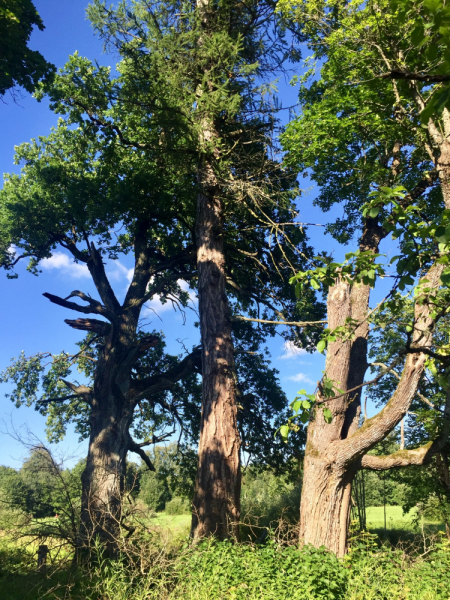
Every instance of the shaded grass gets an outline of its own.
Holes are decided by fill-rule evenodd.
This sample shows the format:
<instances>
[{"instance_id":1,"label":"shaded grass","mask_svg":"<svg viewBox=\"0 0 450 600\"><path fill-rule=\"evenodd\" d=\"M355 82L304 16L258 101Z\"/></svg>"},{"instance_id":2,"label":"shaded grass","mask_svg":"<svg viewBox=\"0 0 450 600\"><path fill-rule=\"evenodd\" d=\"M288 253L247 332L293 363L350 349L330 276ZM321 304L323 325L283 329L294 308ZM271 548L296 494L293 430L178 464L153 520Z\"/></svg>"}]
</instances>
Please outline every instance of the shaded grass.
<instances>
[{"instance_id":1,"label":"shaded grass","mask_svg":"<svg viewBox=\"0 0 450 600\"><path fill-rule=\"evenodd\" d=\"M386 531L384 527L384 507L369 507L366 509L367 523L367 530L376 535L382 540L388 541L393 547L402 542L414 543L418 536L432 536L445 531L445 527L443 523L432 519L419 517L416 508L411 509L406 515L400 506L386 506Z\"/></svg>"},{"instance_id":2,"label":"shaded grass","mask_svg":"<svg viewBox=\"0 0 450 600\"><path fill-rule=\"evenodd\" d=\"M191 521L191 514L175 515L169 515L163 512L159 513L156 513L152 516L150 521L152 525L154 525L171 530L173 532L180 533L185 531L187 536L189 532Z\"/></svg>"}]
</instances>

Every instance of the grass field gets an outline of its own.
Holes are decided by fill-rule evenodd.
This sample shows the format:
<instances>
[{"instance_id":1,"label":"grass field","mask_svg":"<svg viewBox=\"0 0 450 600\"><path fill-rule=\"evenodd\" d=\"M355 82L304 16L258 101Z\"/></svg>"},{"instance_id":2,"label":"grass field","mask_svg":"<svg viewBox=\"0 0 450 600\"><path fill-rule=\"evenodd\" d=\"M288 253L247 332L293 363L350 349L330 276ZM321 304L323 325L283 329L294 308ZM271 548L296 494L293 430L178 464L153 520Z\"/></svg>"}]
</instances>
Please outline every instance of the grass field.
<instances>
[{"instance_id":1,"label":"grass field","mask_svg":"<svg viewBox=\"0 0 450 600\"><path fill-rule=\"evenodd\" d=\"M191 514L177 515L169 515L165 513L156 513L150 520L150 524L158 526L162 528L167 529L174 533L179 534L186 530L186 535L188 534L191 522Z\"/></svg>"},{"instance_id":2,"label":"grass field","mask_svg":"<svg viewBox=\"0 0 450 600\"><path fill-rule=\"evenodd\" d=\"M414 507L409 513L403 514L401 506L386 506L386 525L387 529L401 530L410 531L417 530L417 526L421 524L421 520L417 521L417 512ZM191 519L190 514L178 515L170 515L163 513L156 513L151 519L150 523L159 527L170 530L173 533L179 534L185 531L188 535ZM367 525L369 529L384 529L384 511L383 507L367 507L366 511L367 521ZM425 528L430 527L433 529L439 528L441 523L425 518L424 523Z\"/></svg>"},{"instance_id":3,"label":"grass field","mask_svg":"<svg viewBox=\"0 0 450 600\"><path fill-rule=\"evenodd\" d=\"M398 529L413 530L417 528L417 525L422 523L422 520L417 520L417 512L414 507L408 514L403 514L402 508L399 506L386 506L386 525L387 529ZM384 528L384 511L383 507L369 507L366 509L367 523L369 529L377 529ZM430 527L434 529L441 524L439 522L424 518L424 527Z\"/></svg>"}]
</instances>

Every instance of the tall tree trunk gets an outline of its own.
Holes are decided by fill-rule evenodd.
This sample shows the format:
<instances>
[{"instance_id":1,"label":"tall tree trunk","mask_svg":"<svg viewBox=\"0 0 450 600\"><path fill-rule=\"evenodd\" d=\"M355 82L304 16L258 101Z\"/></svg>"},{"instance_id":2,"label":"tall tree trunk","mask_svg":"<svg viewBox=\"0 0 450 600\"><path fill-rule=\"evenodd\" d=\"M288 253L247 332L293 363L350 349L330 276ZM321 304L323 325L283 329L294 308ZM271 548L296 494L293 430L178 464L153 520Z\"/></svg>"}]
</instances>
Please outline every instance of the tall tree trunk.
<instances>
[{"instance_id":1,"label":"tall tree trunk","mask_svg":"<svg viewBox=\"0 0 450 600\"><path fill-rule=\"evenodd\" d=\"M240 439L237 427L237 414L233 346L231 334L230 313L225 286L225 259L223 245L223 208L220 191L212 165L205 159L199 167L199 183L202 189L198 196L198 205L196 233L197 237L198 289L202 350L202 404L199 455L191 533L194 539L214 535L221 539L238 535L238 523L240 515Z\"/></svg>"},{"instance_id":2,"label":"tall tree trunk","mask_svg":"<svg viewBox=\"0 0 450 600\"><path fill-rule=\"evenodd\" d=\"M305 453L300 519L300 544L312 544L317 547L323 545L341 557L346 552L351 503L351 485L357 469L356 464L349 466L335 463L333 454L328 454L327 450L335 442L351 435L358 426L360 411L360 389L351 395L343 395L338 399L325 403L334 415L331 424L326 423L321 410L317 410L314 418L308 428L307 441ZM367 343L367 326L365 323L357 329L355 340L343 342L337 341L328 345L325 373L328 379L332 379L337 387L344 392L362 383L367 365L366 359ZM345 324L347 318L353 317L352 309L367 310L368 296L368 286L357 285L352 288L346 283L341 282L330 289L328 297L328 320L330 329Z\"/></svg>"},{"instance_id":3,"label":"tall tree trunk","mask_svg":"<svg viewBox=\"0 0 450 600\"><path fill-rule=\"evenodd\" d=\"M213 535L220 539L238 537L240 512L240 438L237 426L237 409L233 342L231 334L230 311L226 291L226 281L223 230L224 211L221 186L214 168L220 160L220 136L213 116L204 107L199 114L199 141L200 155L197 174L198 185L196 229L199 307L202 350L202 404L199 449L199 459L194 498L191 536L195 539ZM210 0L197 0L197 6L202 23L202 32L198 40L200 48L213 30L213 20L218 9L212 6ZM213 91L214 87L209 71L216 68L216 57L212 56L209 64L199 78L198 93L199 99Z\"/></svg>"},{"instance_id":4,"label":"tall tree trunk","mask_svg":"<svg viewBox=\"0 0 450 600\"><path fill-rule=\"evenodd\" d=\"M131 364L127 364L127 358L135 344L136 319L126 315L113 326L110 333L105 339L104 347L98 360L91 397L90 428L89 446L85 470L82 475L82 497L80 535L80 546L91 546L95 539L99 541L108 556L113 557L118 553L122 512L122 500L126 468L126 458L130 445L130 435L129 431L133 418L134 403L127 400L127 394L130 388Z\"/></svg>"},{"instance_id":5,"label":"tall tree trunk","mask_svg":"<svg viewBox=\"0 0 450 600\"><path fill-rule=\"evenodd\" d=\"M347 394L326 403L333 415L333 421L329 425L325 423L321 408L317 409L315 416L308 428L301 510L300 539L301 544L310 543L316 546L324 545L339 556L346 553L352 479L359 467L379 470L413 464L425 464L436 451L440 451L442 442L440 438L419 449L410 450L384 457L374 457L366 454L398 424L407 412L414 397L424 370L427 354L418 351L408 354L399 383L391 399L381 411L358 428L359 410L352 409L353 421L346 417L356 399ZM350 359L352 342L333 342L328 349L326 368L327 377L334 379L344 392L351 389L344 377L354 382L353 363ZM349 295L347 285L340 283L330 289L328 307L331 327L335 327L353 304L351 300L355 289L358 296L364 286L353 286ZM430 348L434 323L429 303L418 300L415 306L415 324L412 344L422 348ZM443 266L434 264L425 275L430 289L438 289ZM446 440L448 433L448 423L443 434ZM450 401L446 413L450 413Z\"/></svg>"}]
</instances>

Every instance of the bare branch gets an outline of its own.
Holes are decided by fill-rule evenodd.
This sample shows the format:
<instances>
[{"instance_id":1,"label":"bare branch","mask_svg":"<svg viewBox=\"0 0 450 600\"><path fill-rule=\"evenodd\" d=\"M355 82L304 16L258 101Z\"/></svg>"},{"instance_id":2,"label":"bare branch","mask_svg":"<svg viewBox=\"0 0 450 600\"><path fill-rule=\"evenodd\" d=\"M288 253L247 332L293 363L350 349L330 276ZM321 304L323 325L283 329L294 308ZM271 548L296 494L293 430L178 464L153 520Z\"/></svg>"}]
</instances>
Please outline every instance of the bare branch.
<instances>
[{"instance_id":1,"label":"bare branch","mask_svg":"<svg viewBox=\"0 0 450 600\"><path fill-rule=\"evenodd\" d=\"M70 400L81 397L77 394L73 394L71 395L64 396L62 397L46 399L42 399L37 401L36 404L49 404L55 402L63 402L67 400Z\"/></svg>"},{"instance_id":2,"label":"bare branch","mask_svg":"<svg viewBox=\"0 0 450 600\"><path fill-rule=\"evenodd\" d=\"M111 324L95 319L87 319L79 318L75 320L65 319L64 322L74 329L93 332L103 337L108 335L111 331Z\"/></svg>"},{"instance_id":3,"label":"bare branch","mask_svg":"<svg viewBox=\"0 0 450 600\"><path fill-rule=\"evenodd\" d=\"M148 456L145 452L140 445L138 445L130 436L128 446L128 450L139 455L140 457L147 466L149 470L155 472L156 470L153 464Z\"/></svg>"},{"instance_id":4,"label":"bare branch","mask_svg":"<svg viewBox=\"0 0 450 600\"><path fill-rule=\"evenodd\" d=\"M302 321L298 322L294 321L276 321L259 319L247 317L240 315L236 315L230 318L231 321L248 321L266 324L282 325L291 326L302 327L323 324L327 323L327 320L315 321Z\"/></svg>"},{"instance_id":5,"label":"bare branch","mask_svg":"<svg viewBox=\"0 0 450 600\"><path fill-rule=\"evenodd\" d=\"M77 296L88 302L90 306L82 306L80 305L49 293L44 293L43 296L50 300L53 303L66 308L86 314L98 314L103 316L113 322L116 316L98 302L87 296L81 292L75 291L67 298Z\"/></svg>"}]
</instances>

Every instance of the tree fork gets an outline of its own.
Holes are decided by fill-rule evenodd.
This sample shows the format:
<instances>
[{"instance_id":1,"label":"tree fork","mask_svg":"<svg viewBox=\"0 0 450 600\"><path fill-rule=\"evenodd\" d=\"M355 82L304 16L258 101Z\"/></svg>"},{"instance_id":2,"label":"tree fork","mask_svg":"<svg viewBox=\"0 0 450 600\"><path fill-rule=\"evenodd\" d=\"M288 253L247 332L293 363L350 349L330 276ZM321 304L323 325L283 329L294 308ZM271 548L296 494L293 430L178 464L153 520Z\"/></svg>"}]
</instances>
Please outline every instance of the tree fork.
<instances>
[{"instance_id":1,"label":"tree fork","mask_svg":"<svg viewBox=\"0 0 450 600\"><path fill-rule=\"evenodd\" d=\"M328 292L328 327L332 329L346 324L346 319L351 318L359 323L352 340L331 342L328 346L325 371L327 378L333 380L344 393L325 403L334 416L330 424L326 423L322 413L323 399L319 394L318 403L322 405L316 412L308 427L304 466L304 475L300 511L300 545L312 543L316 548L322 545L342 557L347 551L347 535L350 517L352 483L359 466L355 464L345 465L336 463L333 447L341 440L350 436L358 429L361 391L367 366L367 342L369 327L366 318L369 306L370 286L361 284L350 285L343 281L338 281ZM360 242L360 251L371 251L376 255L381 240L385 233L376 220L368 218Z\"/></svg>"}]
</instances>

